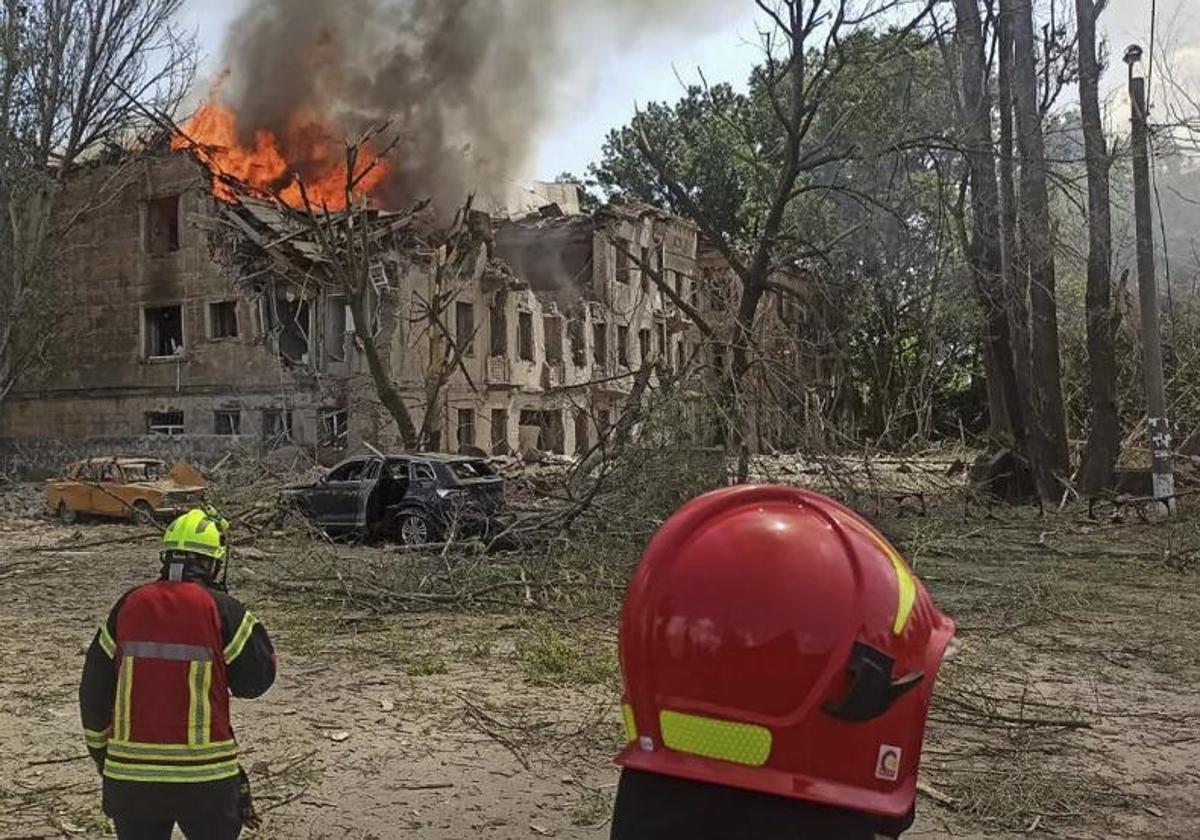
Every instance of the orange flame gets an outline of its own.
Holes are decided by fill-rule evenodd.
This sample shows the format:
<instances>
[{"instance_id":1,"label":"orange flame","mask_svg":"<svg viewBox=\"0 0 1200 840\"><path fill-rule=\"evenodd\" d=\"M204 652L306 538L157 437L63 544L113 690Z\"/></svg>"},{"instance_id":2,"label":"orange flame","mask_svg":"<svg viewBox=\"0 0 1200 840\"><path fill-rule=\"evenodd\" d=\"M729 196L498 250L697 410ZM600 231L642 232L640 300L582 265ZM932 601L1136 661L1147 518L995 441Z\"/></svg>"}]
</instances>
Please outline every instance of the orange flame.
<instances>
[{"instance_id":1,"label":"orange flame","mask_svg":"<svg viewBox=\"0 0 1200 840\"><path fill-rule=\"evenodd\" d=\"M276 195L291 207L303 207L300 180L314 208L343 209L346 205L346 164L343 144L335 141L330 131L316 119L302 114L293 115L281 137L266 128L255 131L253 145L243 145L239 140L237 116L229 109L210 98L188 122L181 135L172 139L172 148L191 149L213 173L212 191L218 199L229 202L237 201L236 191L220 175L231 176L260 191ZM365 173L355 188L355 197L368 196L387 179L390 170L385 160L377 159L370 148L364 147L360 152L359 173Z\"/></svg>"}]
</instances>

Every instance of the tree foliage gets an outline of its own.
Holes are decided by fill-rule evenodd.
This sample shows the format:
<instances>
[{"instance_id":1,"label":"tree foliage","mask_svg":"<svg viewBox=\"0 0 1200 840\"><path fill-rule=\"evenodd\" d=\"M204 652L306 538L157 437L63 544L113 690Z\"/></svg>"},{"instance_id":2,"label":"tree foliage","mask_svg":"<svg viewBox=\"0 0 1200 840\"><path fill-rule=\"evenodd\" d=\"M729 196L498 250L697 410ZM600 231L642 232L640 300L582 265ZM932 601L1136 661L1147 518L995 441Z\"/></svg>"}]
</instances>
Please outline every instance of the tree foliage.
<instances>
[{"instance_id":1,"label":"tree foliage","mask_svg":"<svg viewBox=\"0 0 1200 840\"><path fill-rule=\"evenodd\" d=\"M948 132L956 121L942 53L914 32L862 29L849 33L838 45L839 72L823 87L808 130L817 151L831 158L801 173L775 239L774 265L801 267L819 288L816 316L801 337L802 355L820 360L838 386L829 406L860 436L896 445L940 431L957 431L962 416L974 427L983 413L978 401L977 317L970 300L953 213L964 166ZM674 176L741 253L752 253L767 224L775 185L772 173L781 166L788 133L772 102L768 66L756 66L744 91L729 85L692 85L676 104L650 103L633 122L610 133L591 175L610 198L634 199L666 207L678 206L656 168L639 149L639 132L670 164ZM825 57L813 48L806 62L816 68Z\"/></svg>"}]
</instances>

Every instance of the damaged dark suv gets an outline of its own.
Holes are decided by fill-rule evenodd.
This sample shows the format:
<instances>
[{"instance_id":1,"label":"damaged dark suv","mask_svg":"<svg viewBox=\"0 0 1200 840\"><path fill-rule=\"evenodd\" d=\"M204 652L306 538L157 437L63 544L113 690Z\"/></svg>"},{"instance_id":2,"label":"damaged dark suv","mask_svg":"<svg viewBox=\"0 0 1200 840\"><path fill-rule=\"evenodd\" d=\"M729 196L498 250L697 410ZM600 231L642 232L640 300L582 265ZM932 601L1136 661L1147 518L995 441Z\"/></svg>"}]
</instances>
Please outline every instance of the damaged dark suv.
<instances>
[{"instance_id":1,"label":"damaged dark suv","mask_svg":"<svg viewBox=\"0 0 1200 840\"><path fill-rule=\"evenodd\" d=\"M453 536L485 536L496 531L504 512L503 481L483 459L463 456L418 454L398 456L357 458L342 462L316 483L289 487L283 491L283 505L300 513L331 536L349 536L366 539L393 539L409 547L438 542Z\"/></svg>"}]
</instances>

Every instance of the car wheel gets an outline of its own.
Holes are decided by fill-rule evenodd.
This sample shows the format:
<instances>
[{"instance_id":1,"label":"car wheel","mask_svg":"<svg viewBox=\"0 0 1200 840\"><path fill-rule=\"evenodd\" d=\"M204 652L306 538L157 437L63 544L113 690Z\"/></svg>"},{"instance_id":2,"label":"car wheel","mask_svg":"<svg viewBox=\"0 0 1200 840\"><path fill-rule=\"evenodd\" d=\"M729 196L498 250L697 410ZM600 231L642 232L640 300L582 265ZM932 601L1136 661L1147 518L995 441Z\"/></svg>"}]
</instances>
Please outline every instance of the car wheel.
<instances>
[{"instance_id":1,"label":"car wheel","mask_svg":"<svg viewBox=\"0 0 1200 840\"><path fill-rule=\"evenodd\" d=\"M68 507L64 502L60 502L57 509L57 516L60 522L65 525L72 525L76 523L78 519L78 512Z\"/></svg>"},{"instance_id":2,"label":"car wheel","mask_svg":"<svg viewBox=\"0 0 1200 840\"><path fill-rule=\"evenodd\" d=\"M145 500L138 499L134 502L131 514L131 519L135 524L144 525L153 525L157 524L157 518L151 505Z\"/></svg>"},{"instance_id":3,"label":"car wheel","mask_svg":"<svg viewBox=\"0 0 1200 840\"><path fill-rule=\"evenodd\" d=\"M409 546L417 546L426 545L431 542L431 528L428 520L420 511L405 511L398 516L397 525L397 534L402 545Z\"/></svg>"}]
</instances>

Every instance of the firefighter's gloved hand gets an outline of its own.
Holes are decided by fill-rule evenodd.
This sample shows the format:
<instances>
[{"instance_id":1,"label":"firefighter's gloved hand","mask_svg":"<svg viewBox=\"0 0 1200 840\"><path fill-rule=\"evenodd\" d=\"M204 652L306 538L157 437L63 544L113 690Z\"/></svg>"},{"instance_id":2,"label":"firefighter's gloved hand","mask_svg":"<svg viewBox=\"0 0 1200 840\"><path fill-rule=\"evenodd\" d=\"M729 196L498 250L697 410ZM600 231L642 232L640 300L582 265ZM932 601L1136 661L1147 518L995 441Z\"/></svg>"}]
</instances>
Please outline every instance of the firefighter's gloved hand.
<instances>
[{"instance_id":1,"label":"firefighter's gloved hand","mask_svg":"<svg viewBox=\"0 0 1200 840\"><path fill-rule=\"evenodd\" d=\"M88 752L96 766L98 773L102 774L104 768L106 757L106 749L95 749L89 748Z\"/></svg>"}]
</instances>

